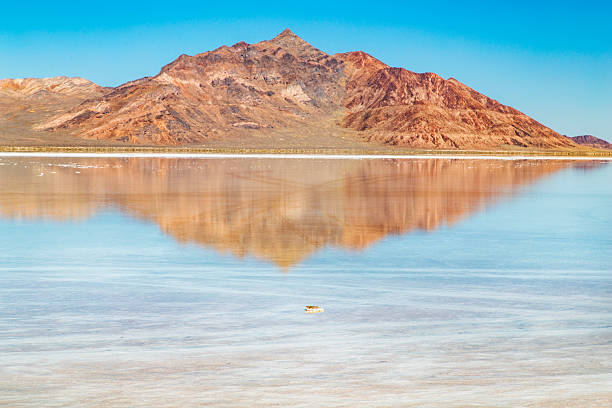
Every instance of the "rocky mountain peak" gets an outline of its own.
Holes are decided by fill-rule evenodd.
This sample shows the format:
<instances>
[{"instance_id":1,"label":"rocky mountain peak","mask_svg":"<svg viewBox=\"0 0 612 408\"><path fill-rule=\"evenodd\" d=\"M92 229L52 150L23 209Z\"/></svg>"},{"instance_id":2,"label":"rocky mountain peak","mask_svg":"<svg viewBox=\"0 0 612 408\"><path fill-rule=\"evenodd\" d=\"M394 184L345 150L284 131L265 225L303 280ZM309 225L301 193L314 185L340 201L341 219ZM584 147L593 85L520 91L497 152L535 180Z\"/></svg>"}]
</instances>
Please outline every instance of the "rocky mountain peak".
<instances>
[{"instance_id":1,"label":"rocky mountain peak","mask_svg":"<svg viewBox=\"0 0 612 408\"><path fill-rule=\"evenodd\" d=\"M280 48L289 52L299 58L307 60L319 60L328 56L329 55L316 48L295 34L289 29L287 28L271 40L261 42L258 44L276 48Z\"/></svg>"},{"instance_id":2,"label":"rocky mountain peak","mask_svg":"<svg viewBox=\"0 0 612 408\"><path fill-rule=\"evenodd\" d=\"M291 38L303 41L303 40L294 33L288 28L286 28L273 39L274 40L280 39L283 38Z\"/></svg>"}]
</instances>

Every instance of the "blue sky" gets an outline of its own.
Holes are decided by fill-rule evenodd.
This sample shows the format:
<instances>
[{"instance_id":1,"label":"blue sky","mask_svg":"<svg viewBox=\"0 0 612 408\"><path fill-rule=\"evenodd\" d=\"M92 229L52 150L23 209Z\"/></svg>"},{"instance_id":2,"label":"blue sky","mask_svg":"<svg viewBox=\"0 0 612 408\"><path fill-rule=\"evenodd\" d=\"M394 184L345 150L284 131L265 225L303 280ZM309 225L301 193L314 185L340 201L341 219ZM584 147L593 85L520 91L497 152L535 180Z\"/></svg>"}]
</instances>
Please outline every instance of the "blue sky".
<instances>
[{"instance_id":1,"label":"blue sky","mask_svg":"<svg viewBox=\"0 0 612 408\"><path fill-rule=\"evenodd\" d=\"M559 1L467 2L451 1L423 2L352 2L312 1L295 3L271 1L263 2L206 2L202 1L142 2L108 0L103 2L27 2L4 4L0 18L0 78L10 77L81 76L103 85L112 86L144 76L156 74L161 67L183 53L193 54L244 40L251 43L272 37L287 27L315 46L329 53L364 50L392 66L399 66L418 72L435 72L446 78L454 77L475 89L524 112L561 133L572 135L589 133L612 141L612 4L602 1L563 2Z\"/></svg>"}]
</instances>

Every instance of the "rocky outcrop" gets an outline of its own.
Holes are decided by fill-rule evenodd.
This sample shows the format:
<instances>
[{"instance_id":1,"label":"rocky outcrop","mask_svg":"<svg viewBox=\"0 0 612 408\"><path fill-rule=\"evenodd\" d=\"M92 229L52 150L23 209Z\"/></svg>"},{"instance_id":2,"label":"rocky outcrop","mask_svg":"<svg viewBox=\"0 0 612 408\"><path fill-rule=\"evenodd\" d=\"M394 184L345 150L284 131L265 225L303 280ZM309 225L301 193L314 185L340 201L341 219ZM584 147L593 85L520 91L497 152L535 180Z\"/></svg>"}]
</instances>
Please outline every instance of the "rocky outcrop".
<instances>
[{"instance_id":1,"label":"rocky outcrop","mask_svg":"<svg viewBox=\"0 0 612 408\"><path fill-rule=\"evenodd\" d=\"M240 141L245 136L264 135L274 138L277 131L305 135L328 133L330 129L339 129L357 139L416 148L447 148L452 149L521 147L526 148L578 148L577 144L518 111L483 95L452 78L447 80L433 73L416 73L400 68L392 68L362 51L329 55L307 43L288 29L273 39L253 44L242 42L193 56L183 55L161 69L157 75L126 83L107 92L82 92L80 104L36 126L38 130L66 131L84 138L138 144L177 145L224 139Z\"/></svg>"}]
</instances>

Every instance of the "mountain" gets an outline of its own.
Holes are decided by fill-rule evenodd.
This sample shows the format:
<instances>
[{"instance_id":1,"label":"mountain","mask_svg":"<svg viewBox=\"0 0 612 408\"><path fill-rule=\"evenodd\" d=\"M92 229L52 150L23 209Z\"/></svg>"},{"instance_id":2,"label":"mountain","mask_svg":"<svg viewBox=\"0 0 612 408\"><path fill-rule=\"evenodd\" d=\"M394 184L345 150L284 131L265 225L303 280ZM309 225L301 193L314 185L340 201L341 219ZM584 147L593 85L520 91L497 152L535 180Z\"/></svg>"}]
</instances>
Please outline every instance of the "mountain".
<instances>
[{"instance_id":1,"label":"mountain","mask_svg":"<svg viewBox=\"0 0 612 408\"><path fill-rule=\"evenodd\" d=\"M577 144L518 111L483 95L452 78L447 80L433 73L417 73L401 68L392 68L362 51L330 55L314 47L287 29L271 40L250 44L243 42L192 56L182 55L162 69L157 75L132 81L102 93L88 94L81 103L33 126L37 131L66 132L86 139L149 145L204 144L222 139L231 144L245 146L259 138L267 138L273 146L285 137L300 138L303 145L316 148L330 139L373 142L418 148L449 148L453 149L526 147L549 148L578 148Z\"/></svg>"},{"instance_id":2,"label":"mountain","mask_svg":"<svg viewBox=\"0 0 612 408\"><path fill-rule=\"evenodd\" d=\"M596 148L612 149L612 144L604 140L591 135L582 135L580 136L575 136L570 138L575 142L580 145L589 147Z\"/></svg>"}]
</instances>

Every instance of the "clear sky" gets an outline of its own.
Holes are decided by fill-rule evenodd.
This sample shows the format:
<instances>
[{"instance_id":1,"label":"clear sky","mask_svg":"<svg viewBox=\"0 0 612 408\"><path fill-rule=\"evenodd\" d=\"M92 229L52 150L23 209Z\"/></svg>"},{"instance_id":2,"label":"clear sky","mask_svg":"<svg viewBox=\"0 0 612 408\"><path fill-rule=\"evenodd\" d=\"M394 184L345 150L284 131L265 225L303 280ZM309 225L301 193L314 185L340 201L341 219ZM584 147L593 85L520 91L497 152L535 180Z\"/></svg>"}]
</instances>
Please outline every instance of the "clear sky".
<instances>
[{"instance_id":1,"label":"clear sky","mask_svg":"<svg viewBox=\"0 0 612 408\"><path fill-rule=\"evenodd\" d=\"M444 1L406 1L396 2L356 1L348 2L311 0L293 3L274 1L163 1L106 0L93 2L81 1L12 2L2 5L0 13L0 77L43 77L63 75L84 77L102 85L113 86L144 76L158 73L161 67L183 53L194 54L243 40L251 43L271 38L287 27L315 46L329 53L364 50L388 64L420 72L435 72L446 78L452 77L485 94L522 111L561 133L570 135L591 134L612 141L612 2L602 1Z\"/></svg>"}]
</instances>

